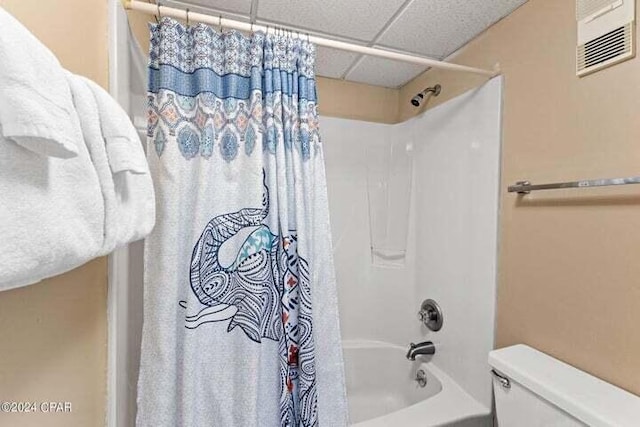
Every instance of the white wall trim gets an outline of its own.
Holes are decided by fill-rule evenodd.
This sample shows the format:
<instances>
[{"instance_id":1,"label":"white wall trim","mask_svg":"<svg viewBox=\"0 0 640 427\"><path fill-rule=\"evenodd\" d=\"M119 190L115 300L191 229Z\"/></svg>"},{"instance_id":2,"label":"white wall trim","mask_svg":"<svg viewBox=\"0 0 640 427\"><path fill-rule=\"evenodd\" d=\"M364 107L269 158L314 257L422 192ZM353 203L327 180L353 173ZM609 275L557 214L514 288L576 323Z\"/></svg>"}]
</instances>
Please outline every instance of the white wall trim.
<instances>
[{"instance_id":1,"label":"white wall trim","mask_svg":"<svg viewBox=\"0 0 640 427\"><path fill-rule=\"evenodd\" d=\"M108 323L107 394L105 426L110 427L121 427L126 425L127 391L127 381L128 377L126 360L127 294L129 283L129 248L125 247L115 250L108 258L108 286L107 309ZM129 106L128 90L129 86L128 65L128 43L129 34L126 13L119 0L108 0L108 29L109 93L127 110Z\"/></svg>"}]
</instances>

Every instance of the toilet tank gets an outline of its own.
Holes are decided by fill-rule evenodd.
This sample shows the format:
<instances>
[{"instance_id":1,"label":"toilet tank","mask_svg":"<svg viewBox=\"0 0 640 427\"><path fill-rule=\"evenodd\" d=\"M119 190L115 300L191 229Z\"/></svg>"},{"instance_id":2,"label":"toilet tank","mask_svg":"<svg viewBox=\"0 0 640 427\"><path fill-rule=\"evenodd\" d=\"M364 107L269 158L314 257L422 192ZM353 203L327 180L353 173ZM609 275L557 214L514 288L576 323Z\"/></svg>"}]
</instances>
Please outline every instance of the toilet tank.
<instances>
[{"instance_id":1,"label":"toilet tank","mask_svg":"<svg viewBox=\"0 0 640 427\"><path fill-rule=\"evenodd\" d=\"M490 352L489 361L494 377L493 383L496 411L496 417L499 427L569 427L580 426L635 427L640 426L640 397L632 394L530 347L523 345L516 345Z\"/></svg>"}]
</instances>

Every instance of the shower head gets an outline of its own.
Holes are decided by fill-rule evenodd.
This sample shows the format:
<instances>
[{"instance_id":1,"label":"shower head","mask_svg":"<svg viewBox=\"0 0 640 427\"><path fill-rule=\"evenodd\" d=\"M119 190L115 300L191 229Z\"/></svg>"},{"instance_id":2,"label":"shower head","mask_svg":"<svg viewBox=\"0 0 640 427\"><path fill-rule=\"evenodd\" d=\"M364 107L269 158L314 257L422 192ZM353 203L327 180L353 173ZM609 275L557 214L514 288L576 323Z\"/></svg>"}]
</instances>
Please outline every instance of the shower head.
<instances>
[{"instance_id":1,"label":"shower head","mask_svg":"<svg viewBox=\"0 0 640 427\"><path fill-rule=\"evenodd\" d=\"M441 85L439 84L434 85L436 86L429 87L425 89L421 92L419 93L411 99L411 104L415 107L419 107L424 98L426 94L430 93L434 96L438 96L440 94L441 90Z\"/></svg>"}]
</instances>

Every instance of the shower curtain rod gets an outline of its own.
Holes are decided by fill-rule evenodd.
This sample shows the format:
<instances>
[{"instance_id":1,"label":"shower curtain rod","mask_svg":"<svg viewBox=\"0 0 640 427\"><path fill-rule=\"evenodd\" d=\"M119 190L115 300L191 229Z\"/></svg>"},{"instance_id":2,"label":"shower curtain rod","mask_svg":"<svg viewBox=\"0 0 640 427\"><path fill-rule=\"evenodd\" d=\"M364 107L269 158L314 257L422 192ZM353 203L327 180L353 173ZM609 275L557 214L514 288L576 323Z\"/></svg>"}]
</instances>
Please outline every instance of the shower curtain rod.
<instances>
[{"instance_id":1,"label":"shower curtain rod","mask_svg":"<svg viewBox=\"0 0 640 427\"><path fill-rule=\"evenodd\" d=\"M425 57L407 54L383 49L374 48L317 36L307 35L309 41L317 45L361 54L421 65L453 71L465 72L483 75L491 77L498 75L500 72L497 64L494 70L489 70L441 61ZM199 22L242 31L268 31L268 26L249 23L216 16L192 12L186 10L159 5L136 0L122 0L125 9L136 10L147 14L167 16L192 22ZM272 28L287 28L281 26ZM295 33L298 31L291 30Z\"/></svg>"}]
</instances>

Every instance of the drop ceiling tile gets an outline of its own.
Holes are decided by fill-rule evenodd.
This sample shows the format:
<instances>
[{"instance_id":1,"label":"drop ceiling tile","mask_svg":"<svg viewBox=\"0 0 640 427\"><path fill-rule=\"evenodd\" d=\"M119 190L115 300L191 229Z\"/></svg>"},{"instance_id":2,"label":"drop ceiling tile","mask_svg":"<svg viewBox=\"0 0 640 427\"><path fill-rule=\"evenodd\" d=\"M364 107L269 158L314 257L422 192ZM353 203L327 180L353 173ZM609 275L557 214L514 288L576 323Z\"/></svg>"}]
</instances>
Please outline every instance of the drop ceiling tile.
<instances>
[{"instance_id":1,"label":"drop ceiling tile","mask_svg":"<svg viewBox=\"0 0 640 427\"><path fill-rule=\"evenodd\" d=\"M365 41L371 41L404 2L404 0L269 0L261 0L258 4L257 17L260 19L340 36Z\"/></svg>"},{"instance_id":2,"label":"drop ceiling tile","mask_svg":"<svg viewBox=\"0 0 640 427\"><path fill-rule=\"evenodd\" d=\"M427 68L424 66L394 61L376 57L365 57L346 77L347 80L387 87L394 88L400 87L412 79Z\"/></svg>"},{"instance_id":3,"label":"drop ceiling tile","mask_svg":"<svg viewBox=\"0 0 640 427\"><path fill-rule=\"evenodd\" d=\"M250 14L252 0L177 0L175 1L163 1L162 3L168 6L172 4L179 8L194 7L210 8L224 12L230 12L234 14L246 15ZM194 8L190 9L195 12L198 11Z\"/></svg>"},{"instance_id":4,"label":"drop ceiling tile","mask_svg":"<svg viewBox=\"0 0 640 427\"><path fill-rule=\"evenodd\" d=\"M358 55L354 53L322 47L318 47L316 57L316 74L320 76L335 78L341 78L350 66L356 59Z\"/></svg>"},{"instance_id":5,"label":"drop ceiling tile","mask_svg":"<svg viewBox=\"0 0 640 427\"><path fill-rule=\"evenodd\" d=\"M379 44L394 48L418 53L436 58L444 58L454 52L501 18L509 14L518 7L527 1L525 0L414 0L411 4L398 18L378 41Z\"/></svg>"}]
</instances>

